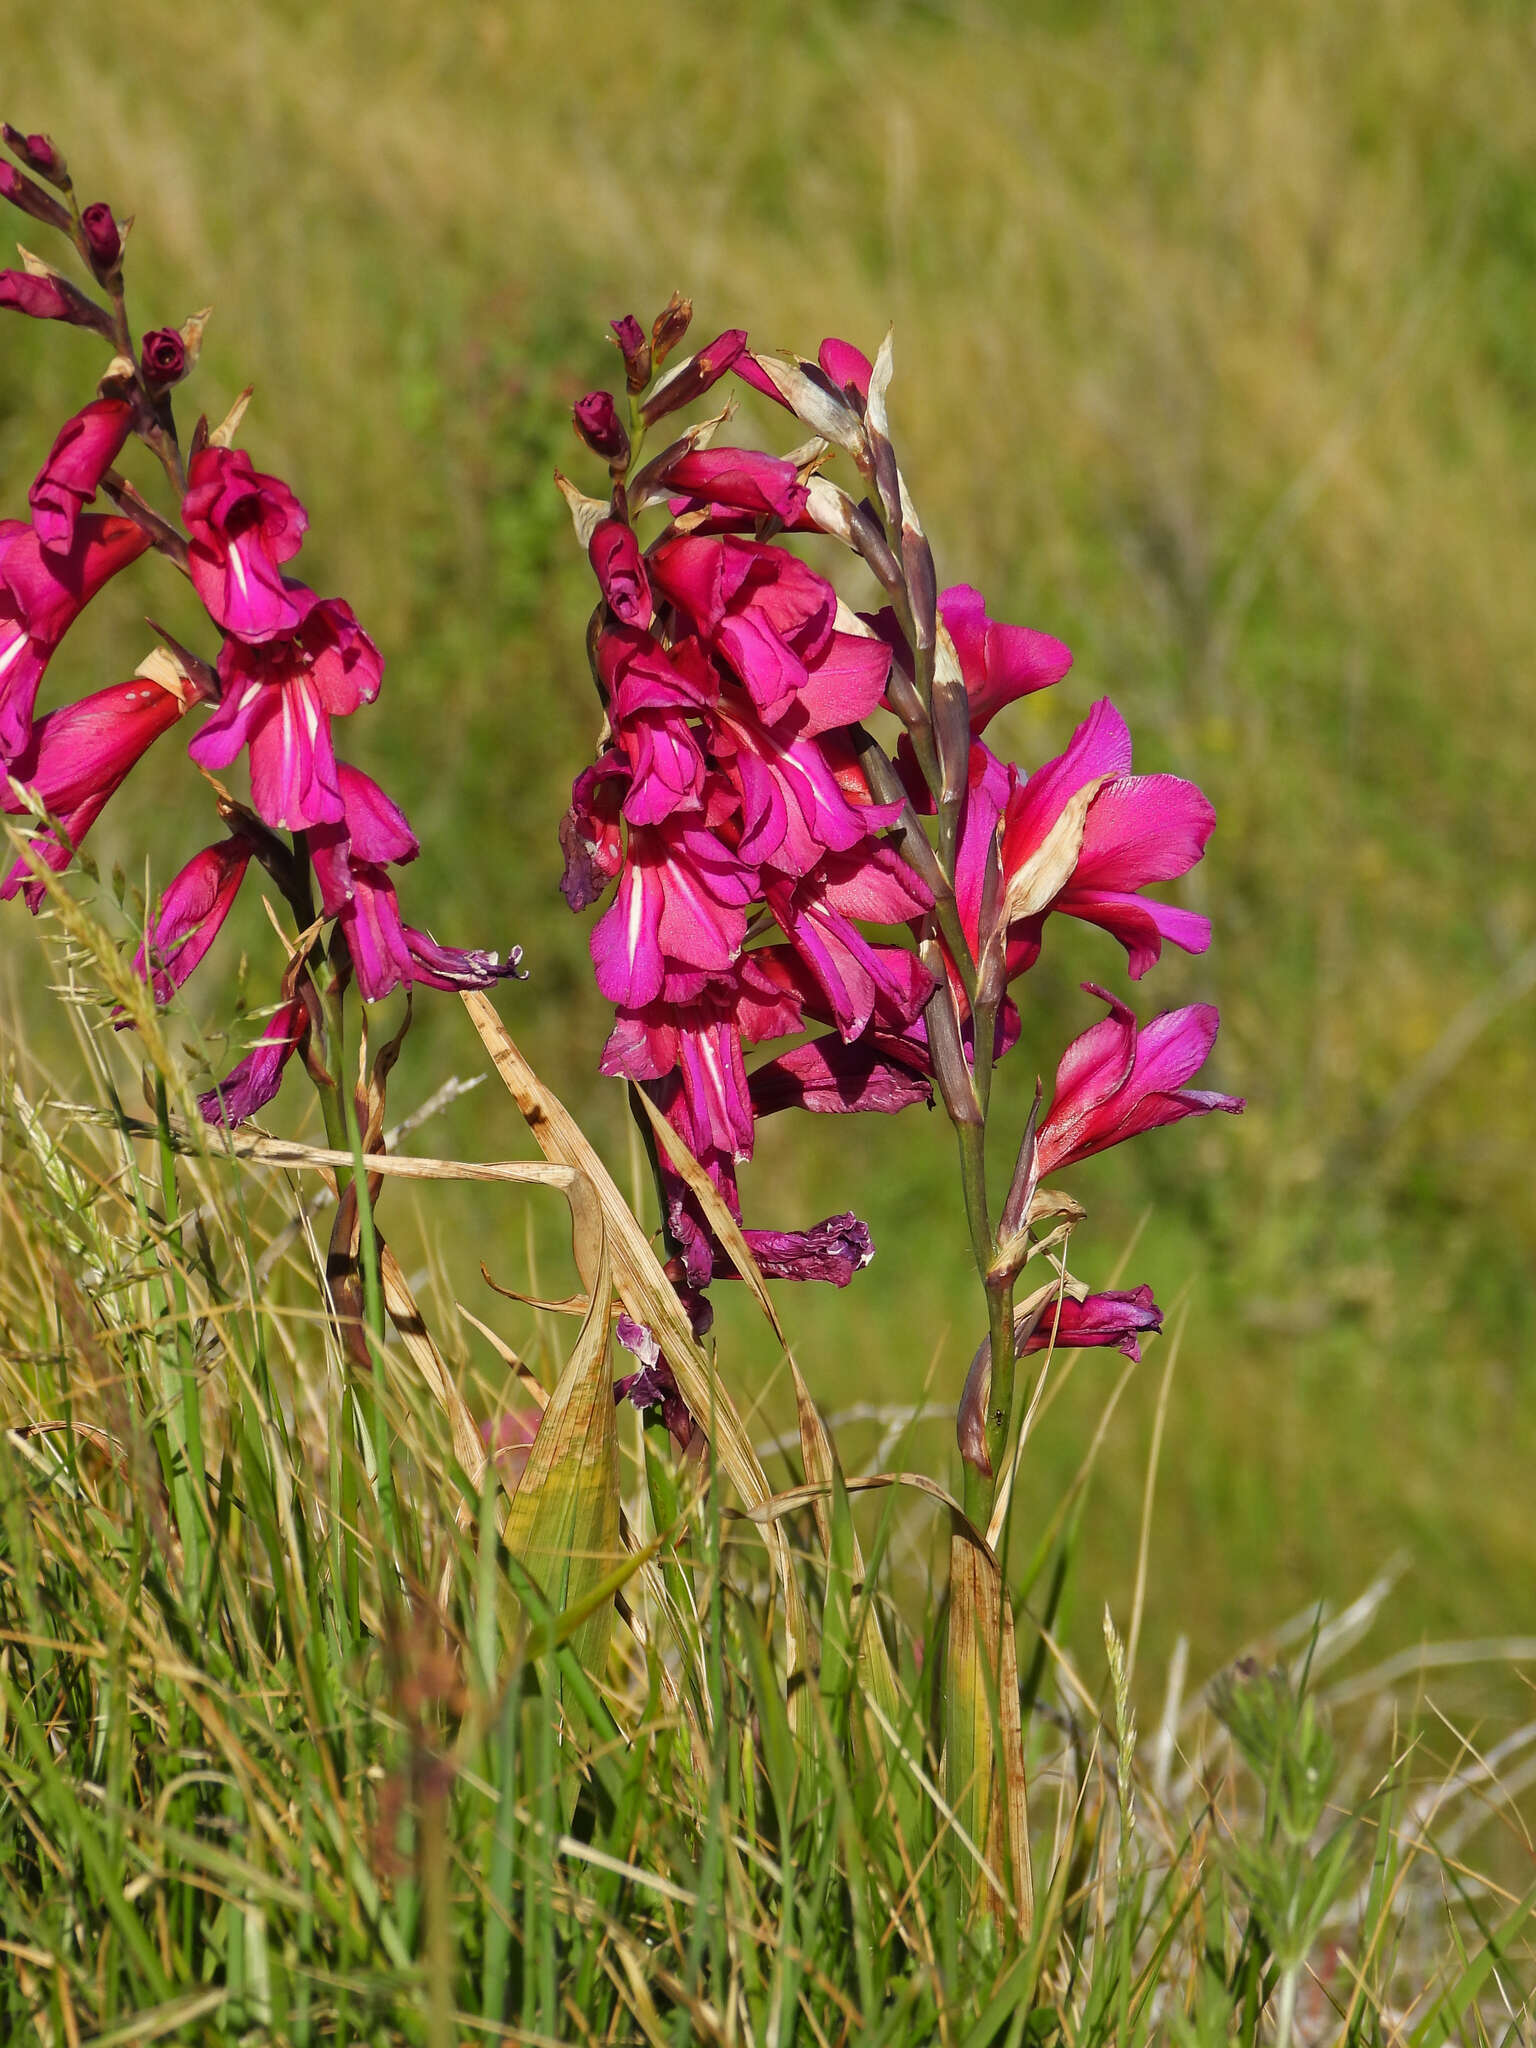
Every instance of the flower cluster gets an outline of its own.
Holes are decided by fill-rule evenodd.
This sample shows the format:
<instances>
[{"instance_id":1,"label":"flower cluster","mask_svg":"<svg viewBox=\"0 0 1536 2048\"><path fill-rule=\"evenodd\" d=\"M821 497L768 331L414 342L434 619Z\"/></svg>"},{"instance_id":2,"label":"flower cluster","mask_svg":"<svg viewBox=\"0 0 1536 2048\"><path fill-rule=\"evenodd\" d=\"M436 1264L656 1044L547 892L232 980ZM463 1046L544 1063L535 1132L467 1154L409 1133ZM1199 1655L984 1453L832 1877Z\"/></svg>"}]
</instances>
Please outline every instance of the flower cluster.
<instances>
[{"instance_id":1,"label":"flower cluster","mask_svg":"<svg viewBox=\"0 0 1536 2048\"><path fill-rule=\"evenodd\" d=\"M0 520L0 807L46 821L29 852L0 883L0 898L23 891L35 911L46 893L36 864L60 871L146 749L196 706L212 708L187 750L203 771L225 771L243 754L249 762L250 808L218 792L227 836L196 853L165 890L134 965L162 1003L187 979L211 947L253 858L274 874L302 923L335 920L332 960L370 1002L400 986L483 987L517 970L519 956L446 948L402 919L390 870L415 858L418 844L402 812L369 777L336 756L333 725L376 699L384 670L379 651L342 598L323 598L284 572L301 547L308 516L290 489L231 444L244 403L213 433L201 419L184 462L168 392L194 364L202 321L130 339L122 286L122 235L108 205L78 206L63 160L47 139L4 131L14 153L62 196L0 162L0 196L69 237L109 306L32 258L26 271L0 273L0 306L88 328L116 348L97 397L63 425L29 495L31 521ZM152 547L187 575L221 641L215 661L158 648L134 678L37 717L35 705L47 666L72 622L112 577ZM296 964L261 1041L202 1105L209 1121L238 1122L272 1098L290 1054L304 1046L321 1007L312 976ZM131 437L154 451L178 500L179 521L160 516L113 469ZM120 508L118 516L85 510L104 488Z\"/></svg>"},{"instance_id":2,"label":"flower cluster","mask_svg":"<svg viewBox=\"0 0 1536 2048\"><path fill-rule=\"evenodd\" d=\"M1028 773L994 754L983 735L997 711L1065 676L1071 653L1050 635L993 621L969 585L937 592L931 556L891 453L883 400L890 367L833 338L812 362L755 354L734 331L651 382L687 317L676 300L648 337L633 317L613 323L627 369L628 422L608 392L591 392L574 407L577 434L610 468L608 497L588 498L560 479L602 594L588 640L605 717L596 761L578 777L562 830L567 901L578 911L615 892L590 936L597 985L618 1011L601 1066L648 1089L739 1219L736 1167L752 1155L756 1118L779 1109L896 1111L939 1094L957 1125L981 1122L991 1067L1021 1036L1011 986L1036 963L1053 913L1096 923L1124 945L1135 981L1170 943L1197 954L1210 943L1207 920L1143 892L1182 875L1201 857L1215 817L1201 791L1174 776L1133 774L1127 727L1107 699L1094 705L1063 753ZM1241 1104L1183 1088L1215 1035L1213 1010L1171 1012L1139 1033L1130 1011L1111 996L1112 1016L1068 1050L1051 1113L1031 1132L1006 1221L1025 1257L1042 1174L1173 1117ZM648 430L727 371L791 411L816 438L788 458L713 442L731 407L637 466ZM846 1214L806 1232L744 1232L766 1274L844 1283L872 1254L866 1226ZM686 1292L732 1270L694 1195L662 1159L665 1220ZM1159 1323L1149 1292L1062 1300L1054 1325L1063 1341L1122 1344ZM787 540L834 536L861 558L891 602L854 614ZM869 493L857 501L823 473L839 451L852 455ZM900 722L888 752L866 724L883 708ZM748 1050L794 1038L749 1071ZM663 522L647 544L636 528L653 511Z\"/></svg>"}]
</instances>

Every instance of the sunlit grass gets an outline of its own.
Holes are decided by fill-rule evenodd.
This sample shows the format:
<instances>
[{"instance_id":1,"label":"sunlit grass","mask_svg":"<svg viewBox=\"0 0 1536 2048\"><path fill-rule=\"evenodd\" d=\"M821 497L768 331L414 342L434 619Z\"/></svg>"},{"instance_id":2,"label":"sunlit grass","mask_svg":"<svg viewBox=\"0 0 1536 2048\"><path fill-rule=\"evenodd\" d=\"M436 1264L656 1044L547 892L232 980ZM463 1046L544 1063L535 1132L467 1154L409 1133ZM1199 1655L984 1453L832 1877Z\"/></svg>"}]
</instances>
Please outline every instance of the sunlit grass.
<instances>
[{"instance_id":1,"label":"sunlit grass","mask_svg":"<svg viewBox=\"0 0 1536 2048\"><path fill-rule=\"evenodd\" d=\"M587 976L583 932L557 899L554 825L595 718L579 652L584 589L547 471L573 458L568 401L611 368L605 318L686 287L708 320L774 344L897 330L896 417L945 576L980 583L997 612L1060 632L1078 653L1058 702L1019 707L1004 737L1037 760L1107 690L1143 737L1139 767L1178 766L1211 791L1222 826L1190 890L1219 932L1206 960L1160 967L1147 1002L1221 1001L1221 1080L1251 1098L1241 1128L1170 1133L1092 1197L1102 1246L1128 1245L1165 1297L1192 1281L1192 1319L1173 1396L1180 1448L1161 1480L1158 1552L1201 1573L1191 1615L1148 1619L1159 1657L1182 1625L1209 1659L1277 1609L1354 1587L1405 1545L1404 1626L1499 1628L1527 1569L1533 1057L1521 983L1536 914L1529 874L1532 398L1532 110L1519 14L1449 8L1020 11L994 6L801 6L778 13L675 6L653 21L604 0L497 8L89 9L69 0L7 41L9 117L79 137L101 191L137 215L142 325L216 304L197 391L212 413L254 381L251 444L310 504L315 580L348 596L386 648L393 709L355 737L423 830L420 884L443 935L528 948L519 1030L620 1159L623 1116L591 1077L605 1025ZM962 1245L939 1208L944 1149L880 1127L767 1141L750 1197L767 1221L801 1221L827 1188L871 1218L880 1257L849 1295L795 1307L825 1395L954 1393L971 1347ZM37 393L62 417L96 375L88 343L51 347L14 322L0 364L0 449L13 511L45 443ZM1094 1581L1129 1589L1154 1383L1128 1388L1083 1528ZM166 873L193 845L153 763L102 832L102 858ZM1034 1065L1082 1021L1075 982L1116 970L1097 940L1056 938L1035 979ZM417 1207L447 1294L484 1306L468 1197L445 1191ZM104 681L143 600L111 592L56 665L70 692ZM1106 1384L1095 1368L1065 1394L1036 1451L1054 1485L1072 1472ZM13 917L5 941L12 1000L39 1034L37 954ZM421 1019L437 1074L473 1057L456 1021ZM466 1108L443 1139L467 1155L484 1133ZM754 1335L743 1371L768 1383L775 1360ZM270 941L258 911L241 933L258 963ZM1080 1651L1097 1642L1091 1610L1071 1621Z\"/></svg>"}]
</instances>

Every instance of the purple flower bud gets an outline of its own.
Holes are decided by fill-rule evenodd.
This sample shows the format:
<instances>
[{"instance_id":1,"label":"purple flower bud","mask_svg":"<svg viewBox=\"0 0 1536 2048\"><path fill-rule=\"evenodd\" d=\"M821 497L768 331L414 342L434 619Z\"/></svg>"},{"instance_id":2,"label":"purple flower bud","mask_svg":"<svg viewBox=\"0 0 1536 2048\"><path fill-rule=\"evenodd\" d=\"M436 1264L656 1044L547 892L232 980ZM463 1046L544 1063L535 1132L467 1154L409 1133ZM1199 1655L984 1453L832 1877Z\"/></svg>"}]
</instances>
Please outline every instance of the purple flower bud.
<instances>
[{"instance_id":1,"label":"purple flower bud","mask_svg":"<svg viewBox=\"0 0 1536 2048\"><path fill-rule=\"evenodd\" d=\"M651 347L639 322L632 314L610 323L625 362L627 387L632 393L642 390L649 381L651 373Z\"/></svg>"},{"instance_id":2,"label":"purple flower bud","mask_svg":"<svg viewBox=\"0 0 1536 2048\"><path fill-rule=\"evenodd\" d=\"M628 625L643 627L649 623L654 605L644 562L634 531L620 520L610 518L598 522L589 545L589 555L604 596L615 616Z\"/></svg>"},{"instance_id":3,"label":"purple flower bud","mask_svg":"<svg viewBox=\"0 0 1536 2048\"><path fill-rule=\"evenodd\" d=\"M188 366L186 346L180 332L172 327L148 332L142 338L140 347L141 363L146 382L154 389L164 389L178 382L185 376Z\"/></svg>"},{"instance_id":4,"label":"purple flower bud","mask_svg":"<svg viewBox=\"0 0 1536 2048\"><path fill-rule=\"evenodd\" d=\"M99 281L108 282L120 266L122 251L121 236L110 207L105 202L96 202L84 209L80 220L92 268Z\"/></svg>"},{"instance_id":5,"label":"purple flower bud","mask_svg":"<svg viewBox=\"0 0 1536 2048\"><path fill-rule=\"evenodd\" d=\"M600 457L618 467L626 466L630 452L630 440L610 394L604 391L594 391L579 399L572 410L576 429L589 448Z\"/></svg>"},{"instance_id":6,"label":"purple flower bud","mask_svg":"<svg viewBox=\"0 0 1536 2048\"><path fill-rule=\"evenodd\" d=\"M693 302L675 291L663 310L654 321L651 336L653 364L659 367L671 351L684 336L691 321L693 313Z\"/></svg>"},{"instance_id":7,"label":"purple flower bud","mask_svg":"<svg viewBox=\"0 0 1536 2048\"><path fill-rule=\"evenodd\" d=\"M49 226L66 233L70 230L70 216L64 207L30 179L24 176L10 164L0 161L0 195L23 212Z\"/></svg>"},{"instance_id":8,"label":"purple flower bud","mask_svg":"<svg viewBox=\"0 0 1536 2048\"><path fill-rule=\"evenodd\" d=\"M693 402L736 363L746 346L746 330L727 330L668 374L656 388L642 409L642 416L647 426L666 414Z\"/></svg>"},{"instance_id":9,"label":"purple flower bud","mask_svg":"<svg viewBox=\"0 0 1536 2048\"><path fill-rule=\"evenodd\" d=\"M69 182L66 162L49 137L40 133L24 134L9 123L0 124L0 133L7 147L35 174L47 179L61 189L68 189Z\"/></svg>"}]
</instances>

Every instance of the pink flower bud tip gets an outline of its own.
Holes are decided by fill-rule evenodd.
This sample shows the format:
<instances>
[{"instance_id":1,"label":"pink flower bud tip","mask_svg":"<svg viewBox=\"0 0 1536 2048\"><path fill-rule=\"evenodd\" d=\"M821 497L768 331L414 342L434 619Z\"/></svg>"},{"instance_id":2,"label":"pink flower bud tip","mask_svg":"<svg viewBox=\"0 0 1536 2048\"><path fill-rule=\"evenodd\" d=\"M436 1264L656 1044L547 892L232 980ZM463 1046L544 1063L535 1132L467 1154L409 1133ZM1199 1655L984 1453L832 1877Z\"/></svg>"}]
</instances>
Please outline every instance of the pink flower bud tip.
<instances>
[{"instance_id":1,"label":"pink flower bud tip","mask_svg":"<svg viewBox=\"0 0 1536 2048\"><path fill-rule=\"evenodd\" d=\"M627 462L630 451L629 438L610 393L595 390L578 400L572 411L577 431L590 449L604 460L621 466Z\"/></svg>"},{"instance_id":2,"label":"pink flower bud tip","mask_svg":"<svg viewBox=\"0 0 1536 2048\"><path fill-rule=\"evenodd\" d=\"M93 269L99 279L106 280L119 265L122 252L121 235L110 207L103 202L96 202L84 209L81 216L81 224Z\"/></svg>"}]
</instances>

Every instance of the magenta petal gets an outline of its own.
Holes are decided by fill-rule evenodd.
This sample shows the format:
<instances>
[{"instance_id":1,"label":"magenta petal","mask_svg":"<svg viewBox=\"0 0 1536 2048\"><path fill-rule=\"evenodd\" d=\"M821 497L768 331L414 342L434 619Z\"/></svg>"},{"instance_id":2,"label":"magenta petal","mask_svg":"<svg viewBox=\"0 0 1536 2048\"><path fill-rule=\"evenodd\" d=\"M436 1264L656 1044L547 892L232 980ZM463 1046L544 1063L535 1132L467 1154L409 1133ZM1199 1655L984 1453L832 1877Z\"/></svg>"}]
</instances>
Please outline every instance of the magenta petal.
<instances>
[{"instance_id":1,"label":"magenta petal","mask_svg":"<svg viewBox=\"0 0 1536 2048\"><path fill-rule=\"evenodd\" d=\"M803 738L863 721L878 707L889 675L892 651L883 641L834 630L823 655L808 671L797 700L797 730Z\"/></svg>"},{"instance_id":2,"label":"magenta petal","mask_svg":"<svg viewBox=\"0 0 1536 2048\"><path fill-rule=\"evenodd\" d=\"M818 364L836 386L853 390L861 399L867 400L872 369L869 359L853 345L835 337L824 338L818 351Z\"/></svg>"},{"instance_id":3,"label":"magenta petal","mask_svg":"<svg viewBox=\"0 0 1536 2048\"><path fill-rule=\"evenodd\" d=\"M942 592L939 603L944 623L954 643L967 690L973 733L980 733L997 712L1018 698L1058 682L1069 671L1073 656L1065 645L1048 634L988 620L980 592L963 584Z\"/></svg>"},{"instance_id":4,"label":"magenta petal","mask_svg":"<svg viewBox=\"0 0 1536 2048\"><path fill-rule=\"evenodd\" d=\"M608 1000L623 1008L638 1009L655 999L661 990L663 967L659 936L663 897L657 869L632 857L621 874L617 897L592 930L589 943L598 989Z\"/></svg>"},{"instance_id":5,"label":"magenta petal","mask_svg":"<svg viewBox=\"0 0 1536 2048\"><path fill-rule=\"evenodd\" d=\"M717 449L689 450L667 465L660 479L667 488L706 502L791 520L803 509L806 495L792 462L757 451L726 447Z\"/></svg>"},{"instance_id":6,"label":"magenta petal","mask_svg":"<svg viewBox=\"0 0 1536 2048\"><path fill-rule=\"evenodd\" d=\"M820 1113L876 1112L890 1115L919 1102L932 1106L932 1084L926 1076L884 1055L867 1037L850 1044L830 1034L796 1047L757 1067L750 1077L751 1104L758 1117L792 1107Z\"/></svg>"},{"instance_id":7,"label":"magenta petal","mask_svg":"<svg viewBox=\"0 0 1536 2048\"><path fill-rule=\"evenodd\" d=\"M1196 785L1172 775L1127 776L1108 783L1095 797L1087 818L1080 858L1073 877L1073 887L1097 891L1128 891L1181 876L1199 861L1216 822L1214 809Z\"/></svg>"},{"instance_id":8,"label":"magenta petal","mask_svg":"<svg viewBox=\"0 0 1536 2048\"><path fill-rule=\"evenodd\" d=\"M309 659L317 696L324 709L333 716L349 715L378 696L384 663L374 642L358 624L350 605L341 599L315 601L308 610L296 636L301 649ZM302 587L289 584L288 589L296 597Z\"/></svg>"},{"instance_id":9,"label":"magenta petal","mask_svg":"<svg viewBox=\"0 0 1536 2048\"><path fill-rule=\"evenodd\" d=\"M198 1107L206 1123L232 1128L252 1116L278 1093L286 1064L308 1030L308 1015L302 999L296 998L277 1012L268 1022L260 1039L222 1082L198 1098Z\"/></svg>"},{"instance_id":10,"label":"magenta petal","mask_svg":"<svg viewBox=\"0 0 1536 2048\"><path fill-rule=\"evenodd\" d=\"M1131 764L1131 743L1128 729L1109 699L1100 699L1076 731L1065 752L1036 770L1009 798L1003 852L1005 874L1013 874L1042 843L1074 793L1101 776L1126 774Z\"/></svg>"},{"instance_id":11,"label":"magenta petal","mask_svg":"<svg viewBox=\"0 0 1536 2048\"><path fill-rule=\"evenodd\" d=\"M252 805L265 822L277 829L297 830L341 819L343 807L328 719L310 673L296 670L286 681L269 683L251 722L249 738Z\"/></svg>"},{"instance_id":12,"label":"magenta petal","mask_svg":"<svg viewBox=\"0 0 1536 2048\"><path fill-rule=\"evenodd\" d=\"M750 1158L753 1146L753 1115L739 1034L730 1020L722 1017L703 1024L681 1024L678 1033L679 1065L684 1093L695 1133L702 1145L737 1160Z\"/></svg>"},{"instance_id":13,"label":"magenta petal","mask_svg":"<svg viewBox=\"0 0 1536 2048\"><path fill-rule=\"evenodd\" d=\"M933 901L929 888L893 847L869 842L861 851L826 860L820 888L825 901L844 915L862 920L887 924L902 924L930 909Z\"/></svg>"},{"instance_id":14,"label":"magenta petal","mask_svg":"<svg viewBox=\"0 0 1536 2048\"><path fill-rule=\"evenodd\" d=\"M1195 955L1208 950L1212 935L1210 921L1202 915L1137 895L1079 889L1074 881L1054 902L1054 910L1097 924L1111 933L1127 949L1130 979L1138 981L1159 957L1164 939Z\"/></svg>"},{"instance_id":15,"label":"magenta petal","mask_svg":"<svg viewBox=\"0 0 1536 2048\"><path fill-rule=\"evenodd\" d=\"M636 536L628 525L616 519L604 519L595 528L587 550L604 597L615 616L627 625L642 627L651 619L653 604L645 566Z\"/></svg>"},{"instance_id":16,"label":"magenta petal","mask_svg":"<svg viewBox=\"0 0 1536 2048\"><path fill-rule=\"evenodd\" d=\"M406 865L417 857L419 844L403 812L370 777L350 764L338 762L338 783L343 803L345 831L354 857L379 866L389 863Z\"/></svg>"},{"instance_id":17,"label":"magenta petal","mask_svg":"<svg viewBox=\"0 0 1536 2048\"><path fill-rule=\"evenodd\" d=\"M93 497L101 479L122 448L132 427L133 407L127 400L107 398L95 401L69 420L59 434L44 466L29 493L34 527L44 551L68 551L73 544L77 520L84 505Z\"/></svg>"},{"instance_id":18,"label":"magenta petal","mask_svg":"<svg viewBox=\"0 0 1536 2048\"><path fill-rule=\"evenodd\" d=\"M260 673L244 671L226 679L225 694L217 707L188 744L188 756L199 766L215 772L231 766L249 742L253 728L264 713L264 695L271 686Z\"/></svg>"}]
</instances>

